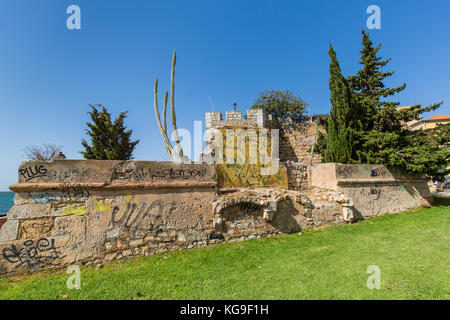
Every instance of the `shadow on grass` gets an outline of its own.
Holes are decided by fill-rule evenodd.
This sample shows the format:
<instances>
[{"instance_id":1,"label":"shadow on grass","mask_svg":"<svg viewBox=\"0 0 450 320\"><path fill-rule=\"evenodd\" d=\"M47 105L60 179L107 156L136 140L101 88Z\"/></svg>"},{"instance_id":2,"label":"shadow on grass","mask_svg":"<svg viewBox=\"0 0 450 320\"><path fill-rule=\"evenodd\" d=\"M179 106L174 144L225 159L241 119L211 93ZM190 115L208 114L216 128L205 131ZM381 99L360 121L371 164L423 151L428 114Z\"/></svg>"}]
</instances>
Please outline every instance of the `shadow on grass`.
<instances>
[{"instance_id":1,"label":"shadow on grass","mask_svg":"<svg viewBox=\"0 0 450 320\"><path fill-rule=\"evenodd\" d=\"M434 202L433 206L450 206L450 200L449 198L433 197Z\"/></svg>"}]
</instances>

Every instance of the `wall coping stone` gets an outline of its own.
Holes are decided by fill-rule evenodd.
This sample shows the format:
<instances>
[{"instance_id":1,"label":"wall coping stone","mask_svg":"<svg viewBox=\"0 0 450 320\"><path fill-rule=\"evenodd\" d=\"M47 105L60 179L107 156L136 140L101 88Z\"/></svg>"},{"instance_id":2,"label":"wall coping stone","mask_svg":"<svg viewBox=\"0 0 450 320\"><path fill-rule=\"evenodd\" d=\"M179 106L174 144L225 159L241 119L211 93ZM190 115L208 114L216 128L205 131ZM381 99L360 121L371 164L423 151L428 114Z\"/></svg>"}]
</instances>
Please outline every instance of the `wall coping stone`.
<instances>
[{"instance_id":1,"label":"wall coping stone","mask_svg":"<svg viewBox=\"0 0 450 320\"><path fill-rule=\"evenodd\" d=\"M177 183L139 183L107 185L101 183L75 184L87 190L98 191L110 191L133 190L141 190L164 189L189 188L209 188L217 186L217 182L198 182L194 183L190 182L181 182ZM9 188L16 193L27 192L57 191L60 184L58 183L19 183L10 186Z\"/></svg>"},{"instance_id":2,"label":"wall coping stone","mask_svg":"<svg viewBox=\"0 0 450 320\"><path fill-rule=\"evenodd\" d=\"M425 179L410 179L404 178L406 179L338 179L337 182L338 185L353 184L379 184L396 183L394 184L403 183L414 183L428 181Z\"/></svg>"}]
</instances>

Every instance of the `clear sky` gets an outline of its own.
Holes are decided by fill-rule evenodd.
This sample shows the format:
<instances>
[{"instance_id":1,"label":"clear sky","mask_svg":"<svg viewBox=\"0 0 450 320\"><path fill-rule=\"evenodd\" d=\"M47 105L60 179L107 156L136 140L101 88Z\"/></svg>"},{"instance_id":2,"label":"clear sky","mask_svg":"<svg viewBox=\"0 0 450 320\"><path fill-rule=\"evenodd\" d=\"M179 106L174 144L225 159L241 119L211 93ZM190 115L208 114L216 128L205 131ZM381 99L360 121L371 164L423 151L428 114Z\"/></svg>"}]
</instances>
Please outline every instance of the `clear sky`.
<instances>
[{"instance_id":1,"label":"clear sky","mask_svg":"<svg viewBox=\"0 0 450 320\"><path fill-rule=\"evenodd\" d=\"M160 78L160 93L169 89L172 50L177 49L176 88L176 105L178 126L192 131L194 120L204 120L204 113L212 110L208 96L212 97L216 111L232 110L234 101L238 103L238 109L247 110L263 89L288 89L301 96L310 106L309 113L325 113L329 111L328 69L329 65L328 42L333 44L345 76L358 71L358 52L361 46L361 28L366 28L367 7L373 3L381 8L381 30L367 30L375 43L382 43L381 55L393 59L386 70L396 70L395 74L386 84L393 87L407 81L407 89L395 98L403 105L428 104L444 100L444 104L435 114L450 114L450 0L418 1L407 0L383 1L348 0L278 1L211 0L207 1L139 0L38 0L0 0L0 151L0 191L7 190L9 185L16 183L18 166L24 159L23 150L26 146L50 143L64 146L63 150L68 158L80 158L81 139L85 138L88 104L102 103L115 117L121 110L130 110L125 125L134 130L133 137L141 140L135 151L135 160L166 160L165 150L155 121L153 105L153 84L156 77ZM81 8L81 30L67 30L67 7L73 3Z\"/></svg>"}]
</instances>

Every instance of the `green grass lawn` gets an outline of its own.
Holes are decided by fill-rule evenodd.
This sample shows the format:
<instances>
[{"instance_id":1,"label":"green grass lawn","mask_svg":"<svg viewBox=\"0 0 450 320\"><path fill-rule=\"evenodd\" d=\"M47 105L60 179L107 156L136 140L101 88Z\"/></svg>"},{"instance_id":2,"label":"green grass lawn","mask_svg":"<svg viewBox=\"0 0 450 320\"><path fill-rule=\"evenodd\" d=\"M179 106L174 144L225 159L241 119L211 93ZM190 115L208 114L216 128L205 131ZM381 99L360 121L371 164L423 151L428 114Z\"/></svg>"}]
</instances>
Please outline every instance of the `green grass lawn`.
<instances>
[{"instance_id":1,"label":"green grass lawn","mask_svg":"<svg viewBox=\"0 0 450 320\"><path fill-rule=\"evenodd\" d=\"M450 299L450 199L436 199L437 203L433 208L416 210L373 218L351 225L335 225L321 229L303 231L302 235L294 234L235 243L226 243L204 248L159 254L152 256L112 262L97 270L93 268L81 268L82 290L68 290L66 286L67 275L64 271L48 271L12 279L0 279L0 299ZM381 270L381 289L369 290L365 284L369 276L366 272L369 265L378 265Z\"/></svg>"}]
</instances>

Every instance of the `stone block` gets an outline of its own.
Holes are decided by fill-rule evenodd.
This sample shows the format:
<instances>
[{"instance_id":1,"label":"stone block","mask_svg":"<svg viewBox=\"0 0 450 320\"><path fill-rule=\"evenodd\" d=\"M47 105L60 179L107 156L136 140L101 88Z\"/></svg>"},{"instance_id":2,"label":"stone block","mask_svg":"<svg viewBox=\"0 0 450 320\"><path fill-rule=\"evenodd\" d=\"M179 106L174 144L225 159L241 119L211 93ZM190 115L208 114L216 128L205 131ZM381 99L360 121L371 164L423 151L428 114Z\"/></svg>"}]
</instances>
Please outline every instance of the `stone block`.
<instances>
[{"instance_id":1,"label":"stone block","mask_svg":"<svg viewBox=\"0 0 450 320\"><path fill-rule=\"evenodd\" d=\"M19 225L19 221L17 220L7 220L6 224L5 222L4 224L0 230L0 242L5 242L17 240L18 236Z\"/></svg>"}]
</instances>

